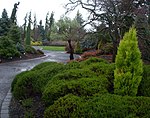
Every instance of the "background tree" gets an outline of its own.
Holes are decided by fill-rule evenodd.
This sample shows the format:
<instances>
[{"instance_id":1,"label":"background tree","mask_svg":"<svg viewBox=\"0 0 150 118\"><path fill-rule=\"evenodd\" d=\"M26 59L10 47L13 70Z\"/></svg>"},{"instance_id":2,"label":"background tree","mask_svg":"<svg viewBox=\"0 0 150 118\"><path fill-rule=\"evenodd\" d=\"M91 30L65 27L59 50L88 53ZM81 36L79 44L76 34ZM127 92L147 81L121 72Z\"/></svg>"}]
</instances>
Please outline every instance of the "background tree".
<instances>
[{"instance_id":1,"label":"background tree","mask_svg":"<svg viewBox=\"0 0 150 118\"><path fill-rule=\"evenodd\" d=\"M142 5L136 8L136 13L135 11L136 15L136 20L135 24L137 29L137 33L139 44L140 51L142 52L142 56L143 60L147 60L150 61L150 52L149 54L150 50L150 27L148 23L148 19L147 17L150 11L148 11L149 9L146 4L144 5L143 3Z\"/></svg>"},{"instance_id":2,"label":"background tree","mask_svg":"<svg viewBox=\"0 0 150 118\"><path fill-rule=\"evenodd\" d=\"M11 17L10 17L12 25L13 23L16 24L17 24L16 11L17 13L18 5L21 3L19 2L17 3L16 4L15 2L14 7L12 11Z\"/></svg>"},{"instance_id":3,"label":"background tree","mask_svg":"<svg viewBox=\"0 0 150 118\"><path fill-rule=\"evenodd\" d=\"M54 12L52 12L50 17L49 20L49 30L47 35L48 39L49 42L51 40L51 36L52 28L54 24Z\"/></svg>"},{"instance_id":4,"label":"background tree","mask_svg":"<svg viewBox=\"0 0 150 118\"><path fill-rule=\"evenodd\" d=\"M36 41L38 40L38 29L37 25L36 14L34 15L33 28L33 40Z\"/></svg>"},{"instance_id":5,"label":"background tree","mask_svg":"<svg viewBox=\"0 0 150 118\"><path fill-rule=\"evenodd\" d=\"M125 95L136 96L139 84L140 84L142 78L143 68L141 57L141 55L140 51L138 47L138 43L136 35L136 30L132 27L129 31L129 32L125 34L125 35L121 41L119 45L117 54L115 62L116 66L116 68L114 72L114 78L115 76L114 83L114 93L121 95Z\"/></svg>"},{"instance_id":6,"label":"background tree","mask_svg":"<svg viewBox=\"0 0 150 118\"><path fill-rule=\"evenodd\" d=\"M31 12L29 13L28 22L27 30L26 37L26 45L29 45L30 47L31 41L31 22L32 24L31 16Z\"/></svg>"},{"instance_id":7,"label":"background tree","mask_svg":"<svg viewBox=\"0 0 150 118\"><path fill-rule=\"evenodd\" d=\"M126 27L126 29L129 29L125 22L125 16L128 20L128 17L132 16L132 2L134 1L126 0L121 1L119 0L93 0L69 0L70 2L66 5L67 11L67 12L70 11L74 10L76 7L80 5L83 8L88 11L90 15L88 17L88 21L84 24L90 24L94 22L100 22L104 24L107 26L107 30L113 43L114 50L113 53L113 60L114 62L115 58L117 52L117 48L119 44L121 38L122 38L125 31L124 30L125 28L123 27ZM130 25L132 25L133 21L131 19Z\"/></svg>"},{"instance_id":8,"label":"background tree","mask_svg":"<svg viewBox=\"0 0 150 118\"><path fill-rule=\"evenodd\" d=\"M40 37L40 41L44 41L46 39L44 26L42 24L42 20L40 20L38 27L38 32Z\"/></svg>"}]
</instances>

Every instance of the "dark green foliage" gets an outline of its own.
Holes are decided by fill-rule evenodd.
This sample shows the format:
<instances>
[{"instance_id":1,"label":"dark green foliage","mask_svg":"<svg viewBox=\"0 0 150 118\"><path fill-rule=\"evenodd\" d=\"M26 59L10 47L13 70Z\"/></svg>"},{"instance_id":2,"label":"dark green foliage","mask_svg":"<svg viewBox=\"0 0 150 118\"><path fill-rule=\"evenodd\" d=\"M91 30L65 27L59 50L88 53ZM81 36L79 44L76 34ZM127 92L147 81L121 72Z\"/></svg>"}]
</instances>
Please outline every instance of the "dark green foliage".
<instances>
[{"instance_id":1,"label":"dark green foliage","mask_svg":"<svg viewBox=\"0 0 150 118\"><path fill-rule=\"evenodd\" d=\"M95 63L91 64L88 68L98 76L100 75L106 77L108 80L110 84L109 85L109 90L108 88L109 92L113 92L113 90L114 84L113 86L114 78L114 74L115 64L107 64L103 62L99 62L101 63Z\"/></svg>"},{"instance_id":2,"label":"dark green foliage","mask_svg":"<svg viewBox=\"0 0 150 118\"><path fill-rule=\"evenodd\" d=\"M82 99L81 98L71 94L70 94L66 95L67 96L61 98L54 103L53 105L46 109L45 113L44 114L44 118L65 118L73 116L70 114L73 114L78 108L82 102Z\"/></svg>"},{"instance_id":3,"label":"dark green foliage","mask_svg":"<svg viewBox=\"0 0 150 118\"><path fill-rule=\"evenodd\" d=\"M150 117L150 98L142 97L134 97L124 96L124 97L116 95L110 94L98 94L86 100L86 99L82 97L78 97L71 94L70 94L59 99L52 105L46 109L44 116L46 118L52 118L50 117L57 118L67 117L76 118L120 118L133 118L137 117L142 118L146 118Z\"/></svg>"},{"instance_id":4,"label":"dark green foliage","mask_svg":"<svg viewBox=\"0 0 150 118\"><path fill-rule=\"evenodd\" d=\"M19 2L14 4L14 9L13 7L12 13L10 19L12 24L16 24L17 22L16 14L18 7L18 5L21 3Z\"/></svg>"},{"instance_id":5,"label":"dark green foliage","mask_svg":"<svg viewBox=\"0 0 150 118\"><path fill-rule=\"evenodd\" d=\"M105 60L100 58L92 57L88 59L81 63L84 65L89 65L93 63L102 62L107 64L108 62Z\"/></svg>"},{"instance_id":6,"label":"dark green foliage","mask_svg":"<svg viewBox=\"0 0 150 118\"><path fill-rule=\"evenodd\" d=\"M26 35L26 45L29 46L30 46L31 42L31 22L32 24L31 17L31 12L30 12L28 20L28 23Z\"/></svg>"},{"instance_id":7,"label":"dark green foliage","mask_svg":"<svg viewBox=\"0 0 150 118\"><path fill-rule=\"evenodd\" d=\"M17 50L21 53L23 53L21 54L25 53L25 49L23 45L22 44L18 42L16 45Z\"/></svg>"},{"instance_id":8,"label":"dark green foliage","mask_svg":"<svg viewBox=\"0 0 150 118\"><path fill-rule=\"evenodd\" d=\"M103 45L100 49L103 53L104 54L113 54L113 44L111 43L107 43Z\"/></svg>"},{"instance_id":9,"label":"dark green foliage","mask_svg":"<svg viewBox=\"0 0 150 118\"><path fill-rule=\"evenodd\" d=\"M22 79L22 75L23 77L27 72L28 74L28 71L24 71L24 72L19 73L21 74L16 75L11 85L11 91L14 91L14 88L17 82L21 77Z\"/></svg>"},{"instance_id":10,"label":"dark green foliage","mask_svg":"<svg viewBox=\"0 0 150 118\"><path fill-rule=\"evenodd\" d=\"M78 96L84 96L86 97L91 96L96 93L98 93L98 92L102 94L103 92L103 94L109 92L107 91L109 84L109 83L107 79L103 77L97 77L93 78L82 78L77 80L73 80L67 81L61 80L57 81L59 80L49 81L49 82L46 87L43 93L43 99L46 103L48 105L53 104L54 100L58 100L57 99L70 93Z\"/></svg>"},{"instance_id":11,"label":"dark green foliage","mask_svg":"<svg viewBox=\"0 0 150 118\"><path fill-rule=\"evenodd\" d=\"M29 71L31 72L28 72L18 77L17 80L15 78L16 83L15 81L12 89L13 90L12 92L15 98L19 100L20 99L24 99L29 98L35 96L37 92L36 87L36 80L39 75L34 71L35 72Z\"/></svg>"},{"instance_id":12,"label":"dark green foliage","mask_svg":"<svg viewBox=\"0 0 150 118\"><path fill-rule=\"evenodd\" d=\"M53 62L48 62L50 63L46 62L48 63L44 63L37 66L30 71L21 73L22 74L17 75L12 83L12 92L15 98L18 99L24 99L29 97L33 97L34 95L38 93L38 94L42 94L42 92L44 88L47 83L52 77L53 76L57 73L62 70L64 70L60 68L63 68L64 65L59 63Z\"/></svg>"},{"instance_id":13,"label":"dark green foliage","mask_svg":"<svg viewBox=\"0 0 150 118\"><path fill-rule=\"evenodd\" d=\"M61 73L57 74L54 78L55 81L56 79L59 80L69 80L78 79L84 77L92 77L96 75L96 74L88 69L84 68L85 69L72 69L65 71L64 71Z\"/></svg>"},{"instance_id":14,"label":"dark green foliage","mask_svg":"<svg viewBox=\"0 0 150 118\"><path fill-rule=\"evenodd\" d=\"M29 45L25 46L25 52L32 54L37 54L37 52L34 48Z\"/></svg>"},{"instance_id":15,"label":"dark green foliage","mask_svg":"<svg viewBox=\"0 0 150 118\"><path fill-rule=\"evenodd\" d=\"M0 37L0 57L5 58L7 59L12 58L16 56L19 56L20 54L17 50L17 49L13 43L7 36L2 36L4 37Z\"/></svg>"},{"instance_id":16,"label":"dark green foliage","mask_svg":"<svg viewBox=\"0 0 150 118\"><path fill-rule=\"evenodd\" d=\"M10 19L8 17L6 9L4 9L2 13L2 17L0 19L0 36L6 36L9 30L10 26Z\"/></svg>"},{"instance_id":17,"label":"dark green foliage","mask_svg":"<svg viewBox=\"0 0 150 118\"><path fill-rule=\"evenodd\" d=\"M13 41L15 45L19 42L20 43L21 43L20 36L21 35L20 28L16 25L12 24L9 31L8 35L11 41L12 40Z\"/></svg>"},{"instance_id":18,"label":"dark green foliage","mask_svg":"<svg viewBox=\"0 0 150 118\"><path fill-rule=\"evenodd\" d=\"M144 68L143 77L140 84L138 88L138 95L143 96L145 96L150 97L150 65L145 65Z\"/></svg>"},{"instance_id":19,"label":"dark green foliage","mask_svg":"<svg viewBox=\"0 0 150 118\"><path fill-rule=\"evenodd\" d=\"M119 45L117 54L115 62L116 66L116 68L114 72L114 78L115 76L114 83L114 93L118 94L119 95L125 95L136 96L139 84L140 84L142 78L143 68L143 64L141 59L141 55L140 51L138 47L138 43L136 35L136 29L132 27L129 31L129 32L125 34L125 35L121 41Z\"/></svg>"}]
</instances>

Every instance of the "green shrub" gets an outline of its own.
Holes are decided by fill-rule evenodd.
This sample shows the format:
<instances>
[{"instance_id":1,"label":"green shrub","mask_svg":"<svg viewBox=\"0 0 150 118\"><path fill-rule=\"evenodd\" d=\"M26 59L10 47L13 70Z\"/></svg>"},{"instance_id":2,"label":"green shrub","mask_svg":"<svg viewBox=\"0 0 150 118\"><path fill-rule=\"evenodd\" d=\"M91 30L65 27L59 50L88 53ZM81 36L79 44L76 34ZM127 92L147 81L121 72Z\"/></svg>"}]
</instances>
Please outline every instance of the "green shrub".
<instances>
[{"instance_id":1,"label":"green shrub","mask_svg":"<svg viewBox=\"0 0 150 118\"><path fill-rule=\"evenodd\" d=\"M30 54L37 54L37 51L32 47L28 45L26 45L25 48L25 52L29 53Z\"/></svg>"},{"instance_id":2,"label":"green shrub","mask_svg":"<svg viewBox=\"0 0 150 118\"><path fill-rule=\"evenodd\" d=\"M80 42L78 40L75 46L74 52L77 54L81 54L82 52L81 45L80 47Z\"/></svg>"},{"instance_id":3,"label":"green shrub","mask_svg":"<svg viewBox=\"0 0 150 118\"><path fill-rule=\"evenodd\" d=\"M92 96L94 94L99 92L100 93L107 93L108 91L109 83L107 79L103 77L98 77L100 78L96 77L98 78L83 78L76 80L72 80L68 81L60 80L59 81L55 80L54 82L52 81L51 80L45 89L43 93L43 99L47 105L49 104L53 104L54 100L58 100L57 99L70 93L75 94L73 95L84 96Z\"/></svg>"},{"instance_id":4,"label":"green shrub","mask_svg":"<svg viewBox=\"0 0 150 118\"><path fill-rule=\"evenodd\" d=\"M12 58L16 56L19 56L20 54L17 50L17 49L13 43L13 41L12 41L6 36L1 36L0 39L0 57L2 58L6 58L7 59Z\"/></svg>"},{"instance_id":5,"label":"green shrub","mask_svg":"<svg viewBox=\"0 0 150 118\"><path fill-rule=\"evenodd\" d=\"M37 78L38 78L38 74L34 71L30 71L24 74L20 77L17 79L16 83L13 88L12 90L13 90L12 92L15 98L18 99L24 99L32 97L37 94L36 85L35 83Z\"/></svg>"},{"instance_id":6,"label":"green shrub","mask_svg":"<svg viewBox=\"0 0 150 118\"><path fill-rule=\"evenodd\" d=\"M139 86L138 91L138 95L143 96L145 96L150 97L150 65L146 65L144 66L143 77Z\"/></svg>"},{"instance_id":7,"label":"green shrub","mask_svg":"<svg viewBox=\"0 0 150 118\"><path fill-rule=\"evenodd\" d=\"M72 95L66 95L66 96L61 98L54 102L54 104L50 106L45 110L44 117L47 118L59 118L63 117L78 118L120 118L149 118L150 116L150 98L146 97L136 97L122 96L111 94L97 94L88 99L82 98L84 97L79 97Z\"/></svg>"},{"instance_id":8,"label":"green shrub","mask_svg":"<svg viewBox=\"0 0 150 118\"><path fill-rule=\"evenodd\" d=\"M42 46L43 45L41 41L31 41L31 45L34 46Z\"/></svg>"},{"instance_id":9,"label":"green shrub","mask_svg":"<svg viewBox=\"0 0 150 118\"><path fill-rule=\"evenodd\" d=\"M30 71L21 73L22 74L17 75L12 83L12 92L15 98L18 99L24 99L29 97L33 97L34 95L38 93L38 94L42 94L42 92L45 86L52 77L56 74L61 71L61 70L64 66L64 65L59 63L53 62L46 62L44 63L39 65L35 67Z\"/></svg>"},{"instance_id":10,"label":"green shrub","mask_svg":"<svg viewBox=\"0 0 150 118\"><path fill-rule=\"evenodd\" d=\"M78 97L71 94L66 95L65 97L63 97L56 101L55 102L53 105L46 109L45 113L44 114L44 118L64 118L71 117L71 114L75 112L78 108L78 106L82 103L81 100L82 102L81 98Z\"/></svg>"},{"instance_id":11,"label":"green shrub","mask_svg":"<svg viewBox=\"0 0 150 118\"><path fill-rule=\"evenodd\" d=\"M111 43L107 43L105 44L100 48L104 55L105 54L113 54L113 44Z\"/></svg>"},{"instance_id":12,"label":"green shrub","mask_svg":"<svg viewBox=\"0 0 150 118\"><path fill-rule=\"evenodd\" d=\"M127 32L121 41L119 46L115 62L116 64L116 68L114 72L114 78L115 76L114 83L114 93L121 95L128 95L135 96L137 93L138 87L141 81L142 77L143 70L143 66L141 58L141 54L139 49L138 47L138 43L136 35L136 30L133 28L131 28L128 34Z\"/></svg>"}]
</instances>

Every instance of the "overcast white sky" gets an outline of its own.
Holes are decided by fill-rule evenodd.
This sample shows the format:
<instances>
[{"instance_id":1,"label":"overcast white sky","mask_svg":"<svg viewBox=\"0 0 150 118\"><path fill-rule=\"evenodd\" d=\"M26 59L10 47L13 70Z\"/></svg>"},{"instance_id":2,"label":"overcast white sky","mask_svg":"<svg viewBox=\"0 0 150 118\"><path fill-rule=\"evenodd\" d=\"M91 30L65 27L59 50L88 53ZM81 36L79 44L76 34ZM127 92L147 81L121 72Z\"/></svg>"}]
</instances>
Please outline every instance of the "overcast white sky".
<instances>
[{"instance_id":1,"label":"overcast white sky","mask_svg":"<svg viewBox=\"0 0 150 118\"><path fill-rule=\"evenodd\" d=\"M36 12L37 21L39 24L39 20L44 20L43 23L45 23L45 19L47 12L51 13L53 10L55 14L54 13L54 17L57 21L60 17L60 16L64 14L66 10L63 8L64 4L65 4L69 1L67 0L0 0L0 16L4 8L7 10L8 14L8 16L10 16L13 8L14 7L14 3L20 2L20 5L18 7L17 16L18 24L21 25L24 23L24 20L23 20L26 14L26 13L31 11L32 13L32 19L33 17ZM67 15L72 18L76 15L76 11L74 12L73 12L69 14ZM81 9L78 10L81 11L82 11L83 16L85 15Z\"/></svg>"}]
</instances>

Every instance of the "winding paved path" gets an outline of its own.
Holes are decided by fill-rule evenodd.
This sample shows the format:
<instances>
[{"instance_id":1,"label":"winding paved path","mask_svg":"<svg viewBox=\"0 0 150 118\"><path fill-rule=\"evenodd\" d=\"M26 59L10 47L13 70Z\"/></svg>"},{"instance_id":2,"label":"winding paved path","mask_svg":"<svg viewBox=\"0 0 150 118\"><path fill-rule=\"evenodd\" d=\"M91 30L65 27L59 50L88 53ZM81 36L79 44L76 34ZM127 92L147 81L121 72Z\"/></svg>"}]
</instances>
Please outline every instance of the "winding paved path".
<instances>
[{"instance_id":1,"label":"winding paved path","mask_svg":"<svg viewBox=\"0 0 150 118\"><path fill-rule=\"evenodd\" d=\"M20 72L32 69L33 67L42 62L50 61L59 62L63 62L63 63L67 62L68 59L69 61L69 54L64 53L66 52L54 51L44 51L44 52L46 56L41 58L32 59L28 60L23 60L14 62L4 63L0 64L0 112L1 110L1 109L3 101L7 94L10 89L12 81L16 74L20 73ZM76 54L75 57L77 57ZM4 114L3 117L5 117ZM1 117L2 118L2 114Z\"/></svg>"}]
</instances>

